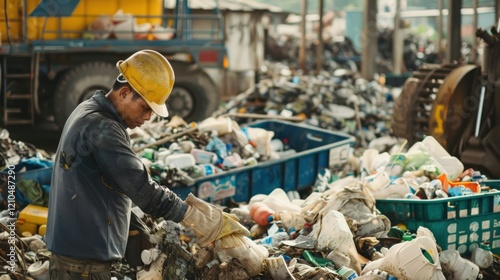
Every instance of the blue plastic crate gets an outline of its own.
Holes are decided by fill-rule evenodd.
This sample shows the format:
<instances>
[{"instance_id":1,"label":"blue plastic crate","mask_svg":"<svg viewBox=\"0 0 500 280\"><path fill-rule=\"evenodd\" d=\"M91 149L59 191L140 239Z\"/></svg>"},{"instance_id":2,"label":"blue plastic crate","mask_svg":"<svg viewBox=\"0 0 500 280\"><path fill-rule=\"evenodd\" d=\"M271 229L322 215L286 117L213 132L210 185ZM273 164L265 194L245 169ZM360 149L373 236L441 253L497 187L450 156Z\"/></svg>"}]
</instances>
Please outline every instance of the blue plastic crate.
<instances>
[{"instance_id":1,"label":"blue plastic crate","mask_svg":"<svg viewBox=\"0 0 500 280\"><path fill-rule=\"evenodd\" d=\"M290 148L297 151L296 155L278 160L259 163L258 165L239 168L221 173L212 175L197 179L193 185L188 187L171 189L183 199L191 192L201 198L212 202L230 197L239 202L247 202L253 196L257 194L268 194L278 187L286 191L297 190L302 190L313 185L320 170L329 167L331 158L340 158L347 159L349 151L354 144L354 137L347 134L330 131L308 125L274 120L251 123L248 127L262 128L275 133L274 139L287 139Z\"/></svg>"},{"instance_id":2,"label":"blue plastic crate","mask_svg":"<svg viewBox=\"0 0 500 280\"><path fill-rule=\"evenodd\" d=\"M493 253L500 255L500 191L463 196L426 200L398 199L381 199L376 201L376 206L379 211L390 219L393 225L400 224L405 224L408 229L412 231L416 231L420 225L432 231L438 244L444 249L453 249L458 250L461 254L468 255L483 241L489 241ZM490 180L483 183L485 185L500 190L500 180Z\"/></svg>"},{"instance_id":3,"label":"blue plastic crate","mask_svg":"<svg viewBox=\"0 0 500 280\"><path fill-rule=\"evenodd\" d=\"M45 167L43 168L35 169L27 171L19 172L15 172L15 181L18 182L22 180L31 180L39 182L42 185L50 185L51 181L52 172L53 168L51 167ZM4 170L0 172L1 173L6 176L8 175L8 169L4 169Z\"/></svg>"}]
</instances>

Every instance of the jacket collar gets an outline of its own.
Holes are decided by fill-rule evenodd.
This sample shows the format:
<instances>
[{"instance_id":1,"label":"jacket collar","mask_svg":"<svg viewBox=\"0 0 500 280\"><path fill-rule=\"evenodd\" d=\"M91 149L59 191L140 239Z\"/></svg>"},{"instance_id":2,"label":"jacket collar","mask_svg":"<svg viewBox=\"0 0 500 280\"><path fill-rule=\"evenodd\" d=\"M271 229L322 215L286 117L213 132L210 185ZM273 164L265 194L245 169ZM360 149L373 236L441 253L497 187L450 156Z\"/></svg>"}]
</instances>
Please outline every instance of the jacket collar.
<instances>
[{"instance_id":1,"label":"jacket collar","mask_svg":"<svg viewBox=\"0 0 500 280\"><path fill-rule=\"evenodd\" d=\"M122 118L119 114L116 108L110 100L106 98L105 93L106 95L105 91L101 90L97 90L92 98L107 112L111 115L113 119L120 123L120 124L124 129L128 129Z\"/></svg>"}]
</instances>

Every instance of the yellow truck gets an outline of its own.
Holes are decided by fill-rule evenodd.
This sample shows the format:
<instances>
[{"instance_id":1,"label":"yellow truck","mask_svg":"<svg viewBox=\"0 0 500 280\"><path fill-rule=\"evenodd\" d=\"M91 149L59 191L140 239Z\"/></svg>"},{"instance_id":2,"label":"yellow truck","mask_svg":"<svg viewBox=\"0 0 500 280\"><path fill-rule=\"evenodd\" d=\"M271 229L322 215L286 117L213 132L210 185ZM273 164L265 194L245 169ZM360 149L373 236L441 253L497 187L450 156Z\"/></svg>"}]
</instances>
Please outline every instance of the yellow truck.
<instances>
[{"instance_id":1,"label":"yellow truck","mask_svg":"<svg viewBox=\"0 0 500 280\"><path fill-rule=\"evenodd\" d=\"M0 56L0 75L2 106L2 125L34 124L43 121L53 121L61 129L72 110L82 101L92 96L96 89L109 89L118 73L114 63L141 49L154 49L166 56L171 62L176 74L175 87L167 103L170 112L189 121L199 121L209 116L219 105L224 74L228 65L224 43L223 18L217 8L211 13L193 15L189 8L187 0L175 0L176 4L174 9L165 9L164 0L114 0L110 1L90 0L0 0L0 31L1 35Z\"/></svg>"}]
</instances>

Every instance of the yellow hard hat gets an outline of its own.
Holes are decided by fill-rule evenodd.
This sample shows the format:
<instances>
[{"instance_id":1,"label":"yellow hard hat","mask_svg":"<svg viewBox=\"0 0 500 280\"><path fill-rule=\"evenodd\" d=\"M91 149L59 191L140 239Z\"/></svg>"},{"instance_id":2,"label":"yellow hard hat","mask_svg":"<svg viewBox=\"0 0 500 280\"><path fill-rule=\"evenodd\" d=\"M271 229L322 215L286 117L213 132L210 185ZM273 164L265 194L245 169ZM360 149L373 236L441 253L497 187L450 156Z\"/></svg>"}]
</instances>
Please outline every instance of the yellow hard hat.
<instances>
[{"instance_id":1,"label":"yellow hard hat","mask_svg":"<svg viewBox=\"0 0 500 280\"><path fill-rule=\"evenodd\" d=\"M119 81L128 82L133 89L145 100L153 111L158 115L164 117L168 117L168 111L165 103L171 92L175 81L175 77L173 69L167 59L159 53L153 50L142 50L135 53L125 60L118 61L116 65L121 74L118 78Z\"/></svg>"}]
</instances>

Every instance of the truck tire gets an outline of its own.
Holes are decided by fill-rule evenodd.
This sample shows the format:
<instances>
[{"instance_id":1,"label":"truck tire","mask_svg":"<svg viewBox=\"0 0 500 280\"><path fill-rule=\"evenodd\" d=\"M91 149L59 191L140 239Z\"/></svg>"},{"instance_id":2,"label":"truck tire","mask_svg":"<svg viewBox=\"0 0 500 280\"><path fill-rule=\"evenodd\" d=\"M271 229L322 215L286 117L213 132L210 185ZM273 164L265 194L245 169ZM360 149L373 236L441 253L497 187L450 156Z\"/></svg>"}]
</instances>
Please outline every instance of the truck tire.
<instances>
[{"instance_id":1,"label":"truck tire","mask_svg":"<svg viewBox=\"0 0 500 280\"><path fill-rule=\"evenodd\" d=\"M63 75L57 86L54 96L54 117L57 126L62 130L67 119L78 104L91 97L99 89L107 91L112 87L115 80L118 75L118 71L114 64L103 62L87 62L79 65L73 68Z\"/></svg>"},{"instance_id":2,"label":"truck tire","mask_svg":"<svg viewBox=\"0 0 500 280\"><path fill-rule=\"evenodd\" d=\"M391 121L391 126L393 135L397 137L405 138L412 144L415 142L412 128L412 108L414 104L417 93L418 84L419 80L415 78L410 77L405 82L401 93L394 103L394 108Z\"/></svg>"},{"instance_id":3,"label":"truck tire","mask_svg":"<svg viewBox=\"0 0 500 280\"><path fill-rule=\"evenodd\" d=\"M217 110L220 102L219 92L216 86L207 74L195 66L178 63L174 63L172 64L175 74L175 83L171 94L167 101L167 106L170 116L176 115L181 117L188 122L195 121L200 121L208 117L216 110Z\"/></svg>"}]
</instances>

